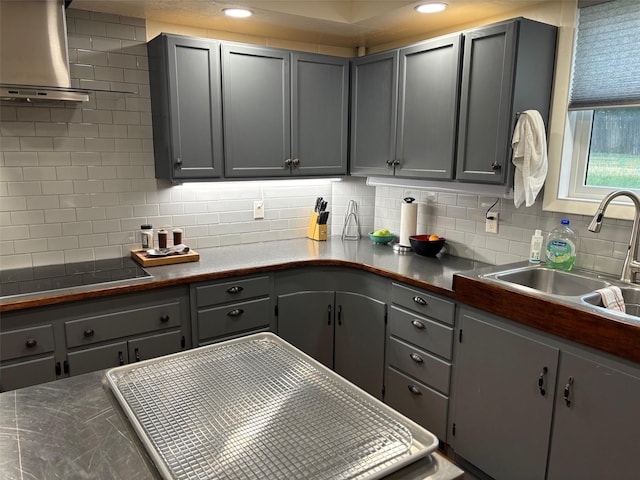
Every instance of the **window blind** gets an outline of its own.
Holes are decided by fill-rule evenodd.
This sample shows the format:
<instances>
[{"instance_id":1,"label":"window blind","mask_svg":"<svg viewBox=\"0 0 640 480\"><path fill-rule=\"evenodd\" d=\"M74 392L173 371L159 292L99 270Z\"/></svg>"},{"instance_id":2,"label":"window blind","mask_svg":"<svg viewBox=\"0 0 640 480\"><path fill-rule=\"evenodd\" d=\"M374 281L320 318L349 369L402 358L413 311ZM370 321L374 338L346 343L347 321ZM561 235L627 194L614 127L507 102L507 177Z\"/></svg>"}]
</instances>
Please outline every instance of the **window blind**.
<instances>
[{"instance_id":1,"label":"window blind","mask_svg":"<svg viewBox=\"0 0 640 480\"><path fill-rule=\"evenodd\" d=\"M602 107L640 105L640 0L614 0L606 3L580 8L576 33L569 106L570 109L590 109Z\"/></svg>"}]
</instances>

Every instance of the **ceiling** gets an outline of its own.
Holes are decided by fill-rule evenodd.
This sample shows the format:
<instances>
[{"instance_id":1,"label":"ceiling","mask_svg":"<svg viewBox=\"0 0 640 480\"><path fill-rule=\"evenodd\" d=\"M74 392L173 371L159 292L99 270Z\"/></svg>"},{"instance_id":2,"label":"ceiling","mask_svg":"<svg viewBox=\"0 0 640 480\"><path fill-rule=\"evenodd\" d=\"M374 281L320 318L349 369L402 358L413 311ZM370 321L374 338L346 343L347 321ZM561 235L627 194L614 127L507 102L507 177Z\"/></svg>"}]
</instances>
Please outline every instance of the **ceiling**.
<instances>
[{"instance_id":1,"label":"ceiling","mask_svg":"<svg viewBox=\"0 0 640 480\"><path fill-rule=\"evenodd\" d=\"M459 26L501 16L505 18L512 12L538 4L571 0L444 0L449 6L444 12L435 14L418 14L413 10L416 5L427 2L400 0L241 0L234 1L201 0L72 0L71 8L142 18L163 23L177 24L216 30L347 47L379 45L417 36L436 35L455 30ZM222 9L231 6L243 6L254 10L254 15L247 19L229 19L222 14Z\"/></svg>"}]
</instances>

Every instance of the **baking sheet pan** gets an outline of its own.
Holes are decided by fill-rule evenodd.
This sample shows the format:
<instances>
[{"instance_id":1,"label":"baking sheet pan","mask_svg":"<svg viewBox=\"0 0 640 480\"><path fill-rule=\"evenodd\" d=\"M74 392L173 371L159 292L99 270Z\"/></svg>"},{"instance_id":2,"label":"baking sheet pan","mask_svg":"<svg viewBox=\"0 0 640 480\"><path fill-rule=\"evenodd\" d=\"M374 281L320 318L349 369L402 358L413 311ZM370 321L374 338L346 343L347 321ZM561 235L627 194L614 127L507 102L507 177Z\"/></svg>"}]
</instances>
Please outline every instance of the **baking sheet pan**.
<instances>
[{"instance_id":1,"label":"baking sheet pan","mask_svg":"<svg viewBox=\"0 0 640 480\"><path fill-rule=\"evenodd\" d=\"M347 381L272 333L261 333L112 369L106 373L107 382L163 477L167 479L373 479L380 478L437 450L438 440L434 435Z\"/></svg>"}]
</instances>

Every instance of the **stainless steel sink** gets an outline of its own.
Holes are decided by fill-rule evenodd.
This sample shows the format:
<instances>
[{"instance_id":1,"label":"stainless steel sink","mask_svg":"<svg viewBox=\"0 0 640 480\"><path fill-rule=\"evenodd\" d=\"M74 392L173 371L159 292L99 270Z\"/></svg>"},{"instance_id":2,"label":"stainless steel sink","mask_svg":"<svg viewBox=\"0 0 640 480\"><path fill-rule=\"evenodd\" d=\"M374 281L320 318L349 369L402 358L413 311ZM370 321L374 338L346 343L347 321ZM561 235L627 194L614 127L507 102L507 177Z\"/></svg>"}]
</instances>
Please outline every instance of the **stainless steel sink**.
<instances>
[{"instance_id":1,"label":"stainless steel sink","mask_svg":"<svg viewBox=\"0 0 640 480\"><path fill-rule=\"evenodd\" d=\"M626 314L634 316L640 317L640 285L636 288L631 286L627 287L620 287L624 301ZM600 294L595 292L589 294L582 297L583 301L591 305L605 309Z\"/></svg>"},{"instance_id":2,"label":"stainless steel sink","mask_svg":"<svg viewBox=\"0 0 640 480\"><path fill-rule=\"evenodd\" d=\"M537 266L526 267L484 275L485 279L492 279L496 281L514 286L530 289L549 295L560 296L579 296L590 293L597 289L605 287L611 284L611 283L603 279L587 276L572 272L568 272Z\"/></svg>"}]
</instances>

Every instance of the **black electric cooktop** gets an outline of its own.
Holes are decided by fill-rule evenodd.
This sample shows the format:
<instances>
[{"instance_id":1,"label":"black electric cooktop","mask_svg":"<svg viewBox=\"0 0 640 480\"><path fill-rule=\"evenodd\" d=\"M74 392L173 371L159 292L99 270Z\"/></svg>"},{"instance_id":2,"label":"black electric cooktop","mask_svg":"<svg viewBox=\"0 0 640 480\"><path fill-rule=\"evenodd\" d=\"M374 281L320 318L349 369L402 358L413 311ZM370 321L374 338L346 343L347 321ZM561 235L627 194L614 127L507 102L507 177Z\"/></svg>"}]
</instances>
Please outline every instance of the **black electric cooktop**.
<instances>
[{"instance_id":1,"label":"black electric cooktop","mask_svg":"<svg viewBox=\"0 0 640 480\"><path fill-rule=\"evenodd\" d=\"M11 296L69 289L72 290L80 287L105 283L112 284L116 282L121 283L144 279L152 276L148 273L129 257L84 262L7 270L0 270L0 297L7 297Z\"/></svg>"}]
</instances>

